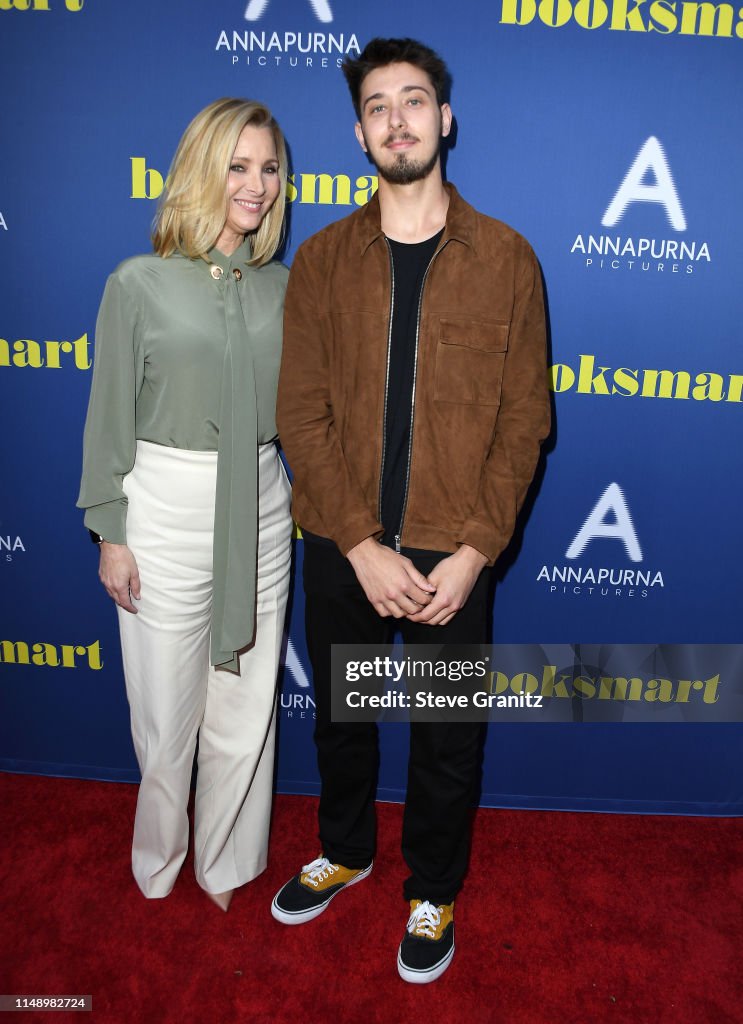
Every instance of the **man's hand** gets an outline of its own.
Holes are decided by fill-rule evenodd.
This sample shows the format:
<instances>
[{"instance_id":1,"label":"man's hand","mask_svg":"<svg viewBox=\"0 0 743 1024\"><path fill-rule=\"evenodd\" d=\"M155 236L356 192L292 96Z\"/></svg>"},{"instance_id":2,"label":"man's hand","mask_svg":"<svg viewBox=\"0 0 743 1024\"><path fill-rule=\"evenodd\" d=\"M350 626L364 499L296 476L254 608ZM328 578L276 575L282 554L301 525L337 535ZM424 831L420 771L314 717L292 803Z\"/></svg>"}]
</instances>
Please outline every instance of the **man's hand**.
<instances>
[{"instance_id":1,"label":"man's hand","mask_svg":"<svg viewBox=\"0 0 743 1024\"><path fill-rule=\"evenodd\" d=\"M436 588L425 576L418 571L409 559L378 542L371 536L348 551L347 556L368 599L380 616L401 618L420 611L431 601Z\"/></svg>"},{"instance_id":2,"label":"man's hand","mask_svg":"<svg viewBox=\"0 0 743 1024\"><path fill-rule=\"evenodd\" d=\"M100 545L100 554L99 577L109 596L122 608L136 615L137 609L132 602L132 598L139 600L141 595L139 574L136 561L128 546L110 543L104 540Z\"/></svg>"},{"instance_id":3,"label":"man's hand","mask_svg":"<svg viewBox=\"0 0 743 1024\"><path fill-rule=\"evenodd\" d=\"M457 552L438 563L429 575L428 579L436 588L435 596L426 607L406 616L412 621L430 625L446 625L465 604L482 570L487 563L487 558L476 549L468 545L461 545Z\"/></svg>"}]
</instances>

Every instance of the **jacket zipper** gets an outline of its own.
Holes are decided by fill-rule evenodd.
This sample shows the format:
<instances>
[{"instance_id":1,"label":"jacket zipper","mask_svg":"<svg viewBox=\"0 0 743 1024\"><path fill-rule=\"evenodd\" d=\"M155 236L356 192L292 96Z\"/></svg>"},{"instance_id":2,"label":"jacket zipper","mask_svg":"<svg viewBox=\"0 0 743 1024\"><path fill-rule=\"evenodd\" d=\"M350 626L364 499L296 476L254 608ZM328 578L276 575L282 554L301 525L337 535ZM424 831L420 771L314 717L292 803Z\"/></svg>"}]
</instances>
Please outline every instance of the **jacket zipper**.
<instances>
[{"instance_id":1,"label":"jacket zipper","mask_svg":"<svg viewBox=\"0 0 743 1024\"><path fill-rule=\"evenodd\" d=\"M391 357L391 345L394 304L395 277L394 272L394 262L390 245L385 235L385 243L387 247L390 267L391 281L388 334L387 345L387 353L384 398L382 450L378 499L378 519L381 524L382 512L382 485L386 454L386 432L390 365Z\"/></svg>"},{"instance_id":2,"label":"jacket zipper","mask_svg":"<svg viewBox=\"0 0 743 1024\"><path fill-rule=\"evenodd\" d=\"M404 494L402 511L398 531L395 536L395 549L398 554L401 550L401 537L408 499L410 473L412 452L416 386L420 324L423 296L426 282L429 272L436 258L447 244L448 239L432 256L425 271L421 285L417 311L414 360L408 451ZM387 391L389 380L389 371L392 319L392 305L391 305L389 334L388 339L388 354L387 377L385 396L384 428L386 442ZM393 276L393 294L394 292L394 267L391 250L387 241ZM379 516L381 521L381 497L382 477L380 476ZM382 471L385 464L383 458Z\"/></svg>"}]
</instances>

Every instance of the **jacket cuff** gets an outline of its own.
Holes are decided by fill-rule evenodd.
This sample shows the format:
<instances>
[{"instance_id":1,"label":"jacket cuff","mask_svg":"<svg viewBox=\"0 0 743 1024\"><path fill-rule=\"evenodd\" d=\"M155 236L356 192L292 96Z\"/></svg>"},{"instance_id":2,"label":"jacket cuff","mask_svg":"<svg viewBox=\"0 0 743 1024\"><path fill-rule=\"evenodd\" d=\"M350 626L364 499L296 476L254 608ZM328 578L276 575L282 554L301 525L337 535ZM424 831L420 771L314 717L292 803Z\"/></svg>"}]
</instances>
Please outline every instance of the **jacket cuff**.
<instances>
[{"instance_id":1,"label":"jacket cuff","mask_svg":"<svg viewBox=\"0 0 743 1024\"><path fill-rule=\"evenodd\" d=\"M493 529L476 520L469 519L465 522L456 538L457 545L469 545L482 553L487 559L487 564L492 567L506 545L500 543Z\"/></svg>"},{"instance_id":2,"label":"jacket cuff","mask_svg":"<svg viewBox=\"0 0 743 1024\"><path fill-rule=\"evenodd\" d=\"M122 499L85 509L84 523L87 528L97 533L110 543L126 545L127 541L126 536L126 522L127 504L126 499Z\"/></svg>"},{"instance_id":3,"label":"jacket cuff","mask_svg":"<svg viewBox=\"0 0 743 1024\"><path fill-rule=\"evenodd\" d=\"M345 558L351 549L369 537L381 537L384 531L380 523L368 514L344 522L341 527L332 537L341 553Z\"/></svg>"}]
</instances>

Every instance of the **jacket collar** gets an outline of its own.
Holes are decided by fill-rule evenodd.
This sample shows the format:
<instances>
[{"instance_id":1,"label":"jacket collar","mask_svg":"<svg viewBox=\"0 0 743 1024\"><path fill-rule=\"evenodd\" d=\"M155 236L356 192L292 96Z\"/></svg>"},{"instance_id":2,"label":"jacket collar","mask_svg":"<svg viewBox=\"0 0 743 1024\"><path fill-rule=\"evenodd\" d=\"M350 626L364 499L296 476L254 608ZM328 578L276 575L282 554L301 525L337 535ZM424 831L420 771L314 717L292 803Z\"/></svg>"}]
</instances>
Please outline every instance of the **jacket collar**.
<instances>
[{"instance_id":1,"label":"jacket collar","mask_svg":"<svg viewBox=\"0 0 743 1024\"><path fill-rule=\"evenodd\" d=\"M475 240L476 236L477 216L475 209L462 198L454 186L448 182L444 182L444 186L449 195L449 204L442 243L455 239L476 250ZM383 236L381 225L381 213L378 192L373 197L359 213L357 224L357 231L359 238L359 251L362 255L375 240Z\"/></svg>"}]
</instances>

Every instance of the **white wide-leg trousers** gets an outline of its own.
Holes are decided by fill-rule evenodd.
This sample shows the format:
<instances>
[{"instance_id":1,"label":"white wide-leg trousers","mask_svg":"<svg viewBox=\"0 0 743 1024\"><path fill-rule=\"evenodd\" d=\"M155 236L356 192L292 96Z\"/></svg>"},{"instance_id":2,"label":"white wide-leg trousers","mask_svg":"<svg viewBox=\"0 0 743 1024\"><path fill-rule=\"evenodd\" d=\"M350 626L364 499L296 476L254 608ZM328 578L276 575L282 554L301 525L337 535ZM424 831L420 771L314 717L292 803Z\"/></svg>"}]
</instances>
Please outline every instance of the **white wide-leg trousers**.
<instances>
[{"instance_id":1,"label":"white wide-leg trousers","mask_svg":"<svg viewBox=\"0 0 743 1024\"><path fill-rule=\"evenodd\" d=\"M274 443L259 446L259 515L256 636L254 644L240 654L240 675L209 665L212 588L212 546L217 458L214 452L189 451L138 441L134 470L123 481L128 500L127 537L140 571L141 593L137 615L118 609L124 667L134 745L142 777L135 816L132 856L133 874L145 897L164 897L171 891L187 851L189 830L187 812L194 754L198 735L198 767L195 802L194 849L197 882L207 891L217 893L239 887L265 869L273 777L277 671L288 591L291 547L290 487Z\"/></svg>"}]
</instances>

